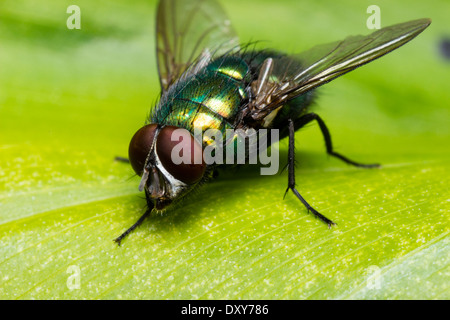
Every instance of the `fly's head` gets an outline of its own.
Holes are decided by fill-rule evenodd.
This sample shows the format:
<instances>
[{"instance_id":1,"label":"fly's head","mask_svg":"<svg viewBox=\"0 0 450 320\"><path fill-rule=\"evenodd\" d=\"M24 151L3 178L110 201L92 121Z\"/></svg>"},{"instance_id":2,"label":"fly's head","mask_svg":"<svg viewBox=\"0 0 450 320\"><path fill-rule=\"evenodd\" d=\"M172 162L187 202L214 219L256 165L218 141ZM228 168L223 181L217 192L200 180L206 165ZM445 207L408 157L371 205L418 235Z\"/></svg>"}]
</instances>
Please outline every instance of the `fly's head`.
<instances>
[{"instance_id":1,"label":"fly's head","mask_svg":"<svg viewBox=\"0 0 450 320\"><path fill-rule=\"evenodd\" d=\"M137 131L131 140L129 147L129 159L133 169L142 178L139 187L140 191L145 190L147 195L153 203L156 210L162 210L188 192L201 180L205 173L206 165L203 159L202 148L201 144L194 138L188 130L173 126L164 126L156 124L148 124Z\"/></svg>"}]
</instances>

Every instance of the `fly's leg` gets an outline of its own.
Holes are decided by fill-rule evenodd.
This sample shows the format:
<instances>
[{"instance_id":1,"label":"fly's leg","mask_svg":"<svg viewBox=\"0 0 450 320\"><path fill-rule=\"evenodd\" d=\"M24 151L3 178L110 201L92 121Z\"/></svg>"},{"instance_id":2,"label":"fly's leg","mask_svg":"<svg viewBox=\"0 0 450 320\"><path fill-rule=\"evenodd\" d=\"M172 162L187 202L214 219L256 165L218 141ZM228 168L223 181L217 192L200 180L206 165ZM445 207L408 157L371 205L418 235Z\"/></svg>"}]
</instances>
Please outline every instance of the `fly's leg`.
<instances>
[{"instance_id":1,"label":"fly's leg","mask_svg":"<svg viewBox=\"0 0 450 320\"><path fill-rule=\"evenodd\" d=\"M122 240L130 233L140 225L141 225L144 220L150 215L151 211L150 209L147 209L145 213L138 219L139 220L128 229L118 237L115 239L113 240L120 246Z\"/></svg>"},{"instance_id":2,"label":"fly's leg","mask_svg":"<svg viewBox=\"0 0 450 320\"><path fill-rule=\"evenodd\" d=\"M318 122L319 126L324 138L326 146L327 153L332 156L338 158L346 163L357 167L368 168L376 168L380 167L380 164L363 164L353 161L342 155L334 151L332 146L331 137L328 129L324 122L317 114L313 113L308 113L299 118L295 120L295 127L297 130L307 124L315 120Z\"/></svg>"},{"instance_id":3,"label":"fly's leg","mask_svg":"<svg viewBox=\"0 0 450 320\"><path fill-rule=\"evenodd\" d=\"M128 163L130 162L128 158L117 156L114 158L114 160L119 162Z\"/></svg>"},{"instance_id":4,"label":"fly's leg","mask_svg":"<svg viewBox=\"0 0 450 320\"><path fill-rule=\"evenodd\" d=\"M335 223L323 215L321 214L310 205L307 202L300 194L296 188L295 183L295 129L293 121L290 119L288 120L289 126L289 139L288 162L288 185L284 197L290 189L295 195L303 204L308 210L308 211L312 213L321 220L328 225L329 229L333 225L335 225Z\"/></svg>"},{"instance_id":5,"label":"fly's leg","mask_svg":"<svg viewBox=\"0 0 450 320\"><path fill-rule=\"evenodd\" d=\"M120 246L122 240L129 234L142 224L145 219L150 215L154 206L152 202L150 201L146 190L147 201L147 205L148 207L144 214L138 219L136 223L135 223L123 233L118 237L113 240Z\"/></svg>"}]
</instances>

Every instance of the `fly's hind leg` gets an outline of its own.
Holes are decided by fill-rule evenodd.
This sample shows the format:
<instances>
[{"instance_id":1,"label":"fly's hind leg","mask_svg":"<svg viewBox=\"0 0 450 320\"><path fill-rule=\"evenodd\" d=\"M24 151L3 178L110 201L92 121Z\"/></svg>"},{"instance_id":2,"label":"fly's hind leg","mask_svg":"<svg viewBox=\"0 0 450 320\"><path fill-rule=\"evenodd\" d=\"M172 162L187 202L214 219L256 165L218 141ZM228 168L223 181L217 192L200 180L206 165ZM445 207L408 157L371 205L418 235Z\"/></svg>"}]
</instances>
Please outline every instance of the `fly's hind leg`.
<instances>
[{"instance_id":1,"label":"fly's hind leg","mask_svg":"<svg viewBox=\"0 0 450 320\"><path fill-rule=\"evenodd\" d=\"M294 128L298 129L315 120L316 120L319 125L321 131L325 140L326 148L328 154L337 158L343 161L348 164L358 167L367 168L376 168L380 167L380 164L364 164L356 162L334 151L332 145L331 136L327 127L324 122L317 114L313 113L308 113L295 120Z\"/></svg>"},{"instance_id":2,"label":"fly's hind leg","mask_svg":"<svg viewBox=\"0 0 450 320\"><path fill-rule=\"evenodd\" d=\"M335 223L320 213L316 210L310 205L308 203L300 194L296 188L295 183L295 129L293 121L289 119L289 139L288 162L288 185L284 197L290 189L295 195L303 204L308 210L308 211L312 213L318 218L328 225L329 228L335 224Z\"/></svg>"}]
</instances>

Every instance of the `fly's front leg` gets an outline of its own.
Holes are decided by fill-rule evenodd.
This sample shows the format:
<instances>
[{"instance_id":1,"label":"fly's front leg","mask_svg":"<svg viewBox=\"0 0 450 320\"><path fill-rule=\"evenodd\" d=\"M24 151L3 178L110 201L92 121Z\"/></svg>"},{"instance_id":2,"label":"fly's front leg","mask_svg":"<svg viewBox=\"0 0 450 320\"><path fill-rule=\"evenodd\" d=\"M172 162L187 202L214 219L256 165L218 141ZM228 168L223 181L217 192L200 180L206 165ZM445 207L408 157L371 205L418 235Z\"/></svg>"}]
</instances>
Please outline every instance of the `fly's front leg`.
<instances>
[{"instance_id":1,"label":"fly's front leg","mask_svg":"<svg viewBox=\"0 0 450 320\"><path fill-rule=\"evenodd\" d=\"M118 237L114 240L119 246L121 245L121 241L129 234L139 226L143 223L143 222L150 214L151 213L154 206L152 202L151 202L146 189L147 207L147 208L144 214L138 219L136 223L135 223Z\"/></svg>"},{"instance_id":2,"label":"fly's front leg","mask_svg":"<svg viewBox=\"0 0 450 320\"><path fill-rule=\"evenodd\" d=\"M308 113L299 118L295 120L295 125L294 125L297 130L309 123L316 120L319 125L321 131L323 135L325 141L327 153L332 156L338 158L346 163L357 167L368 168L376 168L380 167L380 164L364 164L356 162L334 151L332 145L331 136L327 127L324 122L317 114L313 113Z\"/></svg>"},{"instance_id":3,"label":"fly's front leg","mask_svg":"<svg viewBox=\"0 0 450 320\"><path fill-rule=\"evenodd\" d=\"M119 162L128 163L130 162L128 158L117 156L114 158L114 160Z\"/></svg>"},{"instance_id":4,"label":"fly's front leg","mask_svg":"<svg viewBox=\"0 0 450 320\"><path fill-rule=\"evenodd\" d=\"M150 215L151 211L150 209L147 209L145 213L141 216L135 224L134 224L128 229L118 237L115 239L114 240L119 246L121 245L121 241L130 233L140 225L141 225L144 220Z\"/></svg>"},{"instance_id":5,"label":"fly's front leg","mask_svg":"<svg viewBox=\"0 0 450 320\"><path fill-rule=\"evenodd\" d=\"M293 121L290 119L288 120L289 132L289 139L288 162L288 186L286 190L285 195L290 189L294 193L296 197L300 200L307 209L317 217L328 225L329 229L333 225L335 225L335 223L323 215L321 214L310 205L307 202L300 194L296 188L295 183L295 129Z\"/></svg>"}]
</instances>

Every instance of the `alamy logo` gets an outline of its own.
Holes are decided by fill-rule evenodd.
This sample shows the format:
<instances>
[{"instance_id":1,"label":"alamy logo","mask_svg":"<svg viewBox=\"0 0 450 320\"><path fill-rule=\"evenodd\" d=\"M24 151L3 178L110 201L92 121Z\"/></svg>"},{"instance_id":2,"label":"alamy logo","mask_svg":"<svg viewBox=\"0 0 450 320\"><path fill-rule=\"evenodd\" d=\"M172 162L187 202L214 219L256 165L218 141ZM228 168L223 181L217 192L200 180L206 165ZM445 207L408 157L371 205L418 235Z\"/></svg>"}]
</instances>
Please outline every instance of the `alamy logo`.
<instances>
[{"instance_id":1,"label":"alamy logo","mask_svg":"<svg viewBox=\"0 0 450 320\"><path fill-rule=\"evenodd\" d=\"M368 18L366 22L366 25L368 29L380 29L381 27L380 7L376 5L370 5L367 9L367 13L370 14L371 14Z\"/></svg>"},{"instance_id":2,"label":"alamy logo","mask_svg":"<svg viewBox=\"0 0 450 320\"><path fill-rule=\"evenodd\" d=\"M75 5L70 5L67 9L66 13L71 14L67 19L66 24L68 29L81 29L81 11L79 6Z\"/></svg>"},{"instance_id":3,"label":"alamy logo","mask_svg":"<svg viewBox=\"0 0 450 320\"><path fill-rule=\"evenodd\" d=\"M203 132L201 129L196 128L194 131L194 137L198 142L203 141L206 145L203 149L202 154L195 154L191 157L191 150L198 150L191 147L191 139L186 138L186 129L175 129L170 140L178 142L171 151L171 159L174 164L198 164L203 162L208 165L219 164L261 164L265 166L260 168L261 175L273 175L277 173L279 168L279 151L277 147L273 145L279 141L279 129L249 129L245 130L239 129L236 130L230 129L225 130L225 136L221 130L213 129L209 129ZM270 145L270 155L268 148Z\"/></svg>"}]
</instances>

